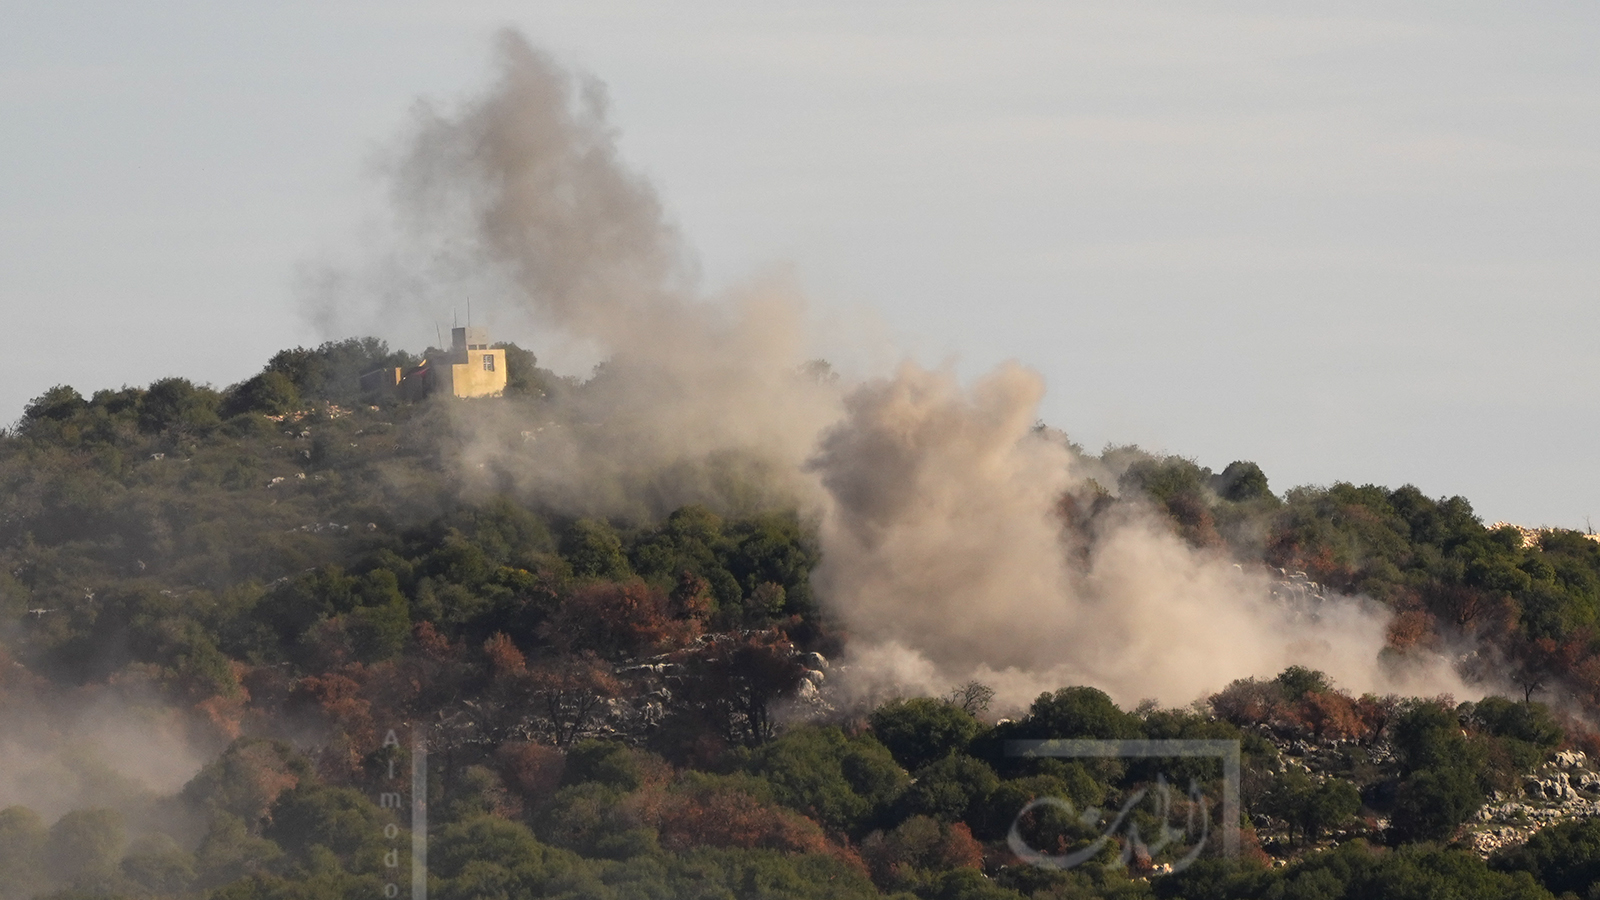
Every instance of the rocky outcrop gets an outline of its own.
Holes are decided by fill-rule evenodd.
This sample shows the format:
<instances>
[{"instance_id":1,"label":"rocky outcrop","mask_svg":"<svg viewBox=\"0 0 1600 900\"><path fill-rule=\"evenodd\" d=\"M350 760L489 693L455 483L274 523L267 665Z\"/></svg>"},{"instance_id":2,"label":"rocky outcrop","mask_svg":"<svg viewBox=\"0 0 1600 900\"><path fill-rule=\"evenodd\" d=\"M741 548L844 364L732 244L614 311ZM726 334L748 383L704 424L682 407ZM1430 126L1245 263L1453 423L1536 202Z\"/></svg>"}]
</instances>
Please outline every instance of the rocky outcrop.
<instances>
[{"instance_id":1,"label":"rocky outcrop","mask_svg":"<svg viewBox=\"0 0 1600 900\"><path fill-rule=\"evenodd\" d=\"M1600 774L1591 768L1587 755L1579 751L1560 751L1544 767L1524 778L1521 797L1497 792L1478 812L1475 822L1467 827L1466 841L1480 853L1486 856L1498 849L1522 843L1544 828L1563 822L1600 815Z\"/></svg>"}]
</instances>

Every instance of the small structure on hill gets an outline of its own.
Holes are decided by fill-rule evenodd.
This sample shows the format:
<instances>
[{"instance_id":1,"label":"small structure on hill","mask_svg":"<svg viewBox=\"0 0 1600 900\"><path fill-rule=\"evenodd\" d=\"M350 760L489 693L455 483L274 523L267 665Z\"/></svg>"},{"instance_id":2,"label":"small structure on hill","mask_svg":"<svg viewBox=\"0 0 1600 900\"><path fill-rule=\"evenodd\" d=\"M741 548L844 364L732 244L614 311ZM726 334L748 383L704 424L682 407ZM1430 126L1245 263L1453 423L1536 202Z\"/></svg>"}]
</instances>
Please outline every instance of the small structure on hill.
<instances>
[{"instance_id":1,"label":"small structure on hill","mask_svg":"<svg viewBox=\"0 0 1600 900\"><path fill-rule=\"evenodd\" d=\"M408 370L399 367L379 369L361 376L361 386L364 392L393 393L415 400L435 391L444 391L459 397L490 397L503 395L507 382L505 350L490 348L487 329L479 327L457 327L452 329L452 344L450 350L429 354L422 363Z\"/></svg>"}]
</instances>

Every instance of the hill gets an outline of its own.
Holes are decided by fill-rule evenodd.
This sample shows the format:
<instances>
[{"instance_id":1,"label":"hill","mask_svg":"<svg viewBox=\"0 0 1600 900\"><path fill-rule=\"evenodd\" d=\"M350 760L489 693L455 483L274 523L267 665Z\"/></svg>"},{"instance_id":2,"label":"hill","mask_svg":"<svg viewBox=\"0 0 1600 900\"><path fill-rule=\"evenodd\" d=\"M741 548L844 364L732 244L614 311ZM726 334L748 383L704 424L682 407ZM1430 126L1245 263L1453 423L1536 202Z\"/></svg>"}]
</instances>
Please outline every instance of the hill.
<instances>
[{"instance_id":1,"label":"hill","mask_svg":"<svg viewBox=\"0 0 1600 900\"><path fill-rule=\"evenodd\" d=\"M256 377L221 391L172 377L139 389L47 391L0 440L0 719L6 726L0 817L0 896L253 897L375 896L410 879L407 812L385 798L407 793L413 736L426 739L431 889L435 896L647 896L996 898L1448 895L1540 897L1587 887L1600 871L1600 834L1587 816L1600 781L1582 776L1600 741L1583 723L1600 705L1600 546L1579 533L1484 526L1465 500L1349 483L1273 494L1260 467L1239 460L1220 470L1127 447L1072 458L1100 479L1056 504L1065 546L1090 547L1117 516L1150 514L1192 549L1262 574L1282 602L1313 618L1361 594L1386 611L1388 656L1443 655L1491 695L1476 701L1350 694L1303 666L1234 682L1191 708L1120 707L1096 685L1063 685L1016 709L992 708L988 686L951 684L943 697L898 697L851 689L851 634L811 579L823 556L815 520L753 460L725 453L659 478L620 471L580 488L607 496L603 515L528 489L516 455L564 452L555 434L583 433L585 448L619 440L627 421L608 406L605 370L586 382L559 378L510 345L507 396L473 400L362 395L359 375L415 359L363 338L278 353ZM1235 860L1170 833L1141 800L1173 781L1215 795L1223 770L1204 760L1143 763L1008 756L1006 741L1039 738L1240 740L1243 852ZM1181 795L1174 808L1220 829L1219 810ZM1062 869L1026 864L1033 851L1086 861Z\"/></svg>"}]
</instances>

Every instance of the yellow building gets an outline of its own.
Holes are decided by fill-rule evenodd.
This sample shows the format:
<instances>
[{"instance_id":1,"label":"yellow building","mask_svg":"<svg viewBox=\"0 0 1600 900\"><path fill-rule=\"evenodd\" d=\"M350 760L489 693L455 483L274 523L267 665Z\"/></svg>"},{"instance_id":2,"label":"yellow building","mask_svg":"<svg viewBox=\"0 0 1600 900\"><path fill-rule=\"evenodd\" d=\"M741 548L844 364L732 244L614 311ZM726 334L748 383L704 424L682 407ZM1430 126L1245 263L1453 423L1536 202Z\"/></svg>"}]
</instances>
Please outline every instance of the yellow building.
<instances>
[{"instance_id":1,"label":"yellow building","mask_svg":"<svg viewBox=\"0 0 1600 900\"><path fill-rule=\"evenodd\" d=\"M400 368L376 370L361 377L361 387L367 391L395 391L414 399L436 390L446 391L458 397L489 397L502 395L508 382L504 349L490 349L486 328L457 327L452 329L452 345L449 351L430 354L422 363L408 372Z\"/></svg>"},{"instance_id":2,"label":"yellow building","mask_svg":"<svg viewBox=\"0 0 1600 900\"><path fill-rule=\"evenodd\" d=\"M507 380L504 349L490 349L486 328L457 327L452 329L452 346L448 356L434 362L440 381L439 387L459 397L499 396L504 392Z\"/></svg>"}]
</instances>

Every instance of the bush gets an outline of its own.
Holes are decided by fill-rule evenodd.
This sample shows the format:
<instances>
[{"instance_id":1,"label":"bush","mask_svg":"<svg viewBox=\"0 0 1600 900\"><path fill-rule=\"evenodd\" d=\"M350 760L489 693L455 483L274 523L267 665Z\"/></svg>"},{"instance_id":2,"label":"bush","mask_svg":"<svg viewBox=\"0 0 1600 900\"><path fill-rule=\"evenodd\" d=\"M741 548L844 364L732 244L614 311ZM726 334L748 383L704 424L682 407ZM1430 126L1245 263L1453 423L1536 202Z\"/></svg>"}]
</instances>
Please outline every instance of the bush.
<instances>
[{"instance_id":1,"label":"bush","mask_svg":"<svg viewBox=\"0 0 1600 900\"><path fill-rule=\"evenodd\" d=\"M956 751L963 750L981 729L980 723L969 713L943 700L930 698L895 699L875 710L869 719L873 733L906 769L914 770Z\"/></svg>"}]
</instances>

